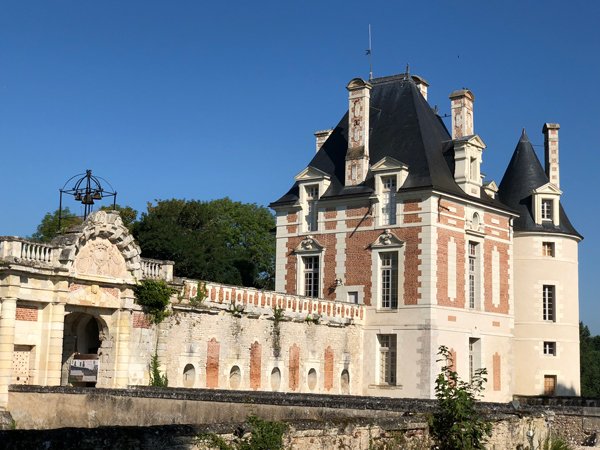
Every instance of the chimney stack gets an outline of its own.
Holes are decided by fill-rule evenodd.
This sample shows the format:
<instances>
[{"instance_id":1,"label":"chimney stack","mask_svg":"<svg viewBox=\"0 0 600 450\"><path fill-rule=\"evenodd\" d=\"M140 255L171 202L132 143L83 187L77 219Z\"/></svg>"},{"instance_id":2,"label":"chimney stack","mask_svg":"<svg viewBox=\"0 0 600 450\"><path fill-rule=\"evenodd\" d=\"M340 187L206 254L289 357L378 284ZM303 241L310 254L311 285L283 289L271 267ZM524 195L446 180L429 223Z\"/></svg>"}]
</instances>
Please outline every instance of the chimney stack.
<instances>
[{"instance_id":1,"label":"chimney stack","mask_svg":"<svg viewBox=\"0 0 600 450\"><path fill-rule=\"evenodd\" d=\"M316 138L316 152L318 152L321 148L325 142L333 132L333 129L329 129L325 130L315 131L314 135Z\"/></svg>"},{"instance_id":2,"label":"chimney stack","mask_svg":"<svg viewBox=\"0 0 600 450\"><path fill-rule=\"evenodd\" d=\"M423 97L424 97L426 101L428 97L428 87L429 85L427 81L423 78L417 75L411 75L412 78Z\"/></svg>"},{"instance_id":3,"label":"chimney stack","mask_svg":"<svg viewBox=\"0 0 600 450\"><path fill-rule=\"evenodd\" d=\"M348 118L349 122L348 131L348 147L346 156L345 173L345 185L348 186L358 185L364 181L369 167L369 117L371 84L359 78L355 78L348 83L347 88L349 92L349 105Z\"/></svg>"},{"instance_id":4,"label":"chimney stack","mask_svg":"<svg viewBox=\"0 0 600 450\"><path fill-rule=\"evenodd\" d=\"M461 89L451 93L449 97L451 101L452 127L452 138L456 139L472 135L474 134L473 113L474 95L469 89Z\"/></svg>"},{"instance_id":5,"label":"chimney stack","mask_svg":"<svg viewBox=\"0 0 600 450\"><path fill-rule=\"evenodd\" d=\"M545 155L545 170L549 180L553 184L558 188L560 188L559 166L559 145L558 130L560 129L560 125L555 123L545 123L543 127Z\"/></svg>"}]
</instances>

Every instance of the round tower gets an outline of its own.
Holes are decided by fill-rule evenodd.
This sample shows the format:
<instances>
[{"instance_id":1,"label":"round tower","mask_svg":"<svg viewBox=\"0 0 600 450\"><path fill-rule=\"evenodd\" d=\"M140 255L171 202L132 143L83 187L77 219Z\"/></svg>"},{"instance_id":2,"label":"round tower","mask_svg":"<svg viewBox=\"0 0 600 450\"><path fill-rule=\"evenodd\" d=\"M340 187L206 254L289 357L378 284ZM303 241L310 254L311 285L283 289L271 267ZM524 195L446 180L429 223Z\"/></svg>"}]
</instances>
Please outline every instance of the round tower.
<instances>
[{"instance_id":1,"label":"round tower","mask_svg":"<svg viewBox=\"0 0 600 450\"><path fill-rule=\"evenodd\" d=\"M521 136L499 188L500 200L520 215L514 220L513 251L514 329L514 393L524 395L580 395L578 265L578 244L582 237L571 224L561 204L561 195L558 166L558 124L544 124L543 131L545 138L546 170L542 167L525 132Z\"/></svg>"}]
</instances>

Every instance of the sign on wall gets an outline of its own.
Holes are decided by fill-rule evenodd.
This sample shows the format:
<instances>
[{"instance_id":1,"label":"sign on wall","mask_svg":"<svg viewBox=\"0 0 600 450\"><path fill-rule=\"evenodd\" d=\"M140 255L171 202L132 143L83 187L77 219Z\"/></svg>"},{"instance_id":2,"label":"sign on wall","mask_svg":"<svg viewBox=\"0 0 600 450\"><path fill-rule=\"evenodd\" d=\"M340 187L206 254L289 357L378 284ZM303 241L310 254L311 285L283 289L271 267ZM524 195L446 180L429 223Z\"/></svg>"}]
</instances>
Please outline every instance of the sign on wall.
<instances>
[{"instance_id":1,"label":"sign on wall","mask_svg":"<svg viewBox=\"0 0 600 450\"><path fill-rule=\"evenodd\" d=\"M68 379L69 383L97 383L98 375L99 362L98 355L94 354L76 354L73 359L70 366Z\"/></svg>"}]
</instances>

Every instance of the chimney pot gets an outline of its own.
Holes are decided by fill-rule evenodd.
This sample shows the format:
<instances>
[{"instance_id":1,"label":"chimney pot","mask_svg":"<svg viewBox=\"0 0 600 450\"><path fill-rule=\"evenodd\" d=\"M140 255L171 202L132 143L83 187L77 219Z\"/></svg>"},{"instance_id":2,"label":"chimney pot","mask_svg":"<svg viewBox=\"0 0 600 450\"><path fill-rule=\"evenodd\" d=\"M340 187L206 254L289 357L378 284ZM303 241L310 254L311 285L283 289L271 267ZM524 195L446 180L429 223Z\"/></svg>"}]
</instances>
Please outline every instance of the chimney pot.
<instances>
[{"instance_id":1,"label":"chimney pot","mask_svg":"<svg viewBox=\"0 0 600 450\"><path fill-rule=\"evenodd\" d=\"M455 90L450 94L452 119L452 138L457 139L466 136L474 135L473 105L475 97L471 91L467 89Z\"/></svg>"},{"instance_id":2,"label":"chimney pot","mask_svg":"<svg viewBox=\"0 0 600 450\"><path fill-rule=\"evenodd\" d=\"M552 183L558 188L560 188L559 165L559 141L558 130L560 129L560 125L556 123L545 123L542 130L544 137L545 159L545 170L549 180Z\"/></svg>"},{"instance_id":3,"label":"chimney pot","mask_svg":"<svg viewBox=\"0 0 600 450\"><path fill-rule=\"evenodd\" d=\"M334 129L328 129L324 130L320 130L315 132L314 135L316 138L316 152L318 152L329 137L332 133Z\"/></svg>"},{"instance_id":4,"label":"chimney pot","mask_svg":"<svg viewBox=\"0 0 600 450\"><path fill-rule=\"evenodd\" d=\"M358 185L364 181L369 167L369 135L370 129L369 122L370 96L371 84L359 78L355 78L350 81L346 87L349 92L348 129L348 147L346 155L345 172L345 186Z\"/></svg>"}]
</instances>

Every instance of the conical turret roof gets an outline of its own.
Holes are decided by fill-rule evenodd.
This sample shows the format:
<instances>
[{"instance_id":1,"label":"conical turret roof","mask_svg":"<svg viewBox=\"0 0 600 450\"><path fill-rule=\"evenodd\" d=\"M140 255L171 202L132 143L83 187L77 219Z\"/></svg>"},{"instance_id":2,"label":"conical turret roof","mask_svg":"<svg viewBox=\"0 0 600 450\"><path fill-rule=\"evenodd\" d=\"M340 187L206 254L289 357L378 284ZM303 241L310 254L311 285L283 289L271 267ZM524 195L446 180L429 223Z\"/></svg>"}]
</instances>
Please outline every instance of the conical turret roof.
<instances>
[{"instance_id":1,"label":"conical turret roof","mask_svg":"<svg viewBox=\"0 0 600 450\"><path fill-rule=\"evenodd\" d=\"M568 234L582 238L570 222L561 204L560 206L559 225L555 226L552 222L535 223L532 207L532 195L534 190L549 183L549 179L542 166L524 129L499 187L499 198L501 202L518 212L520 216L514 220L514 231L550 232Z\"/></svg>"}]
</instances>

